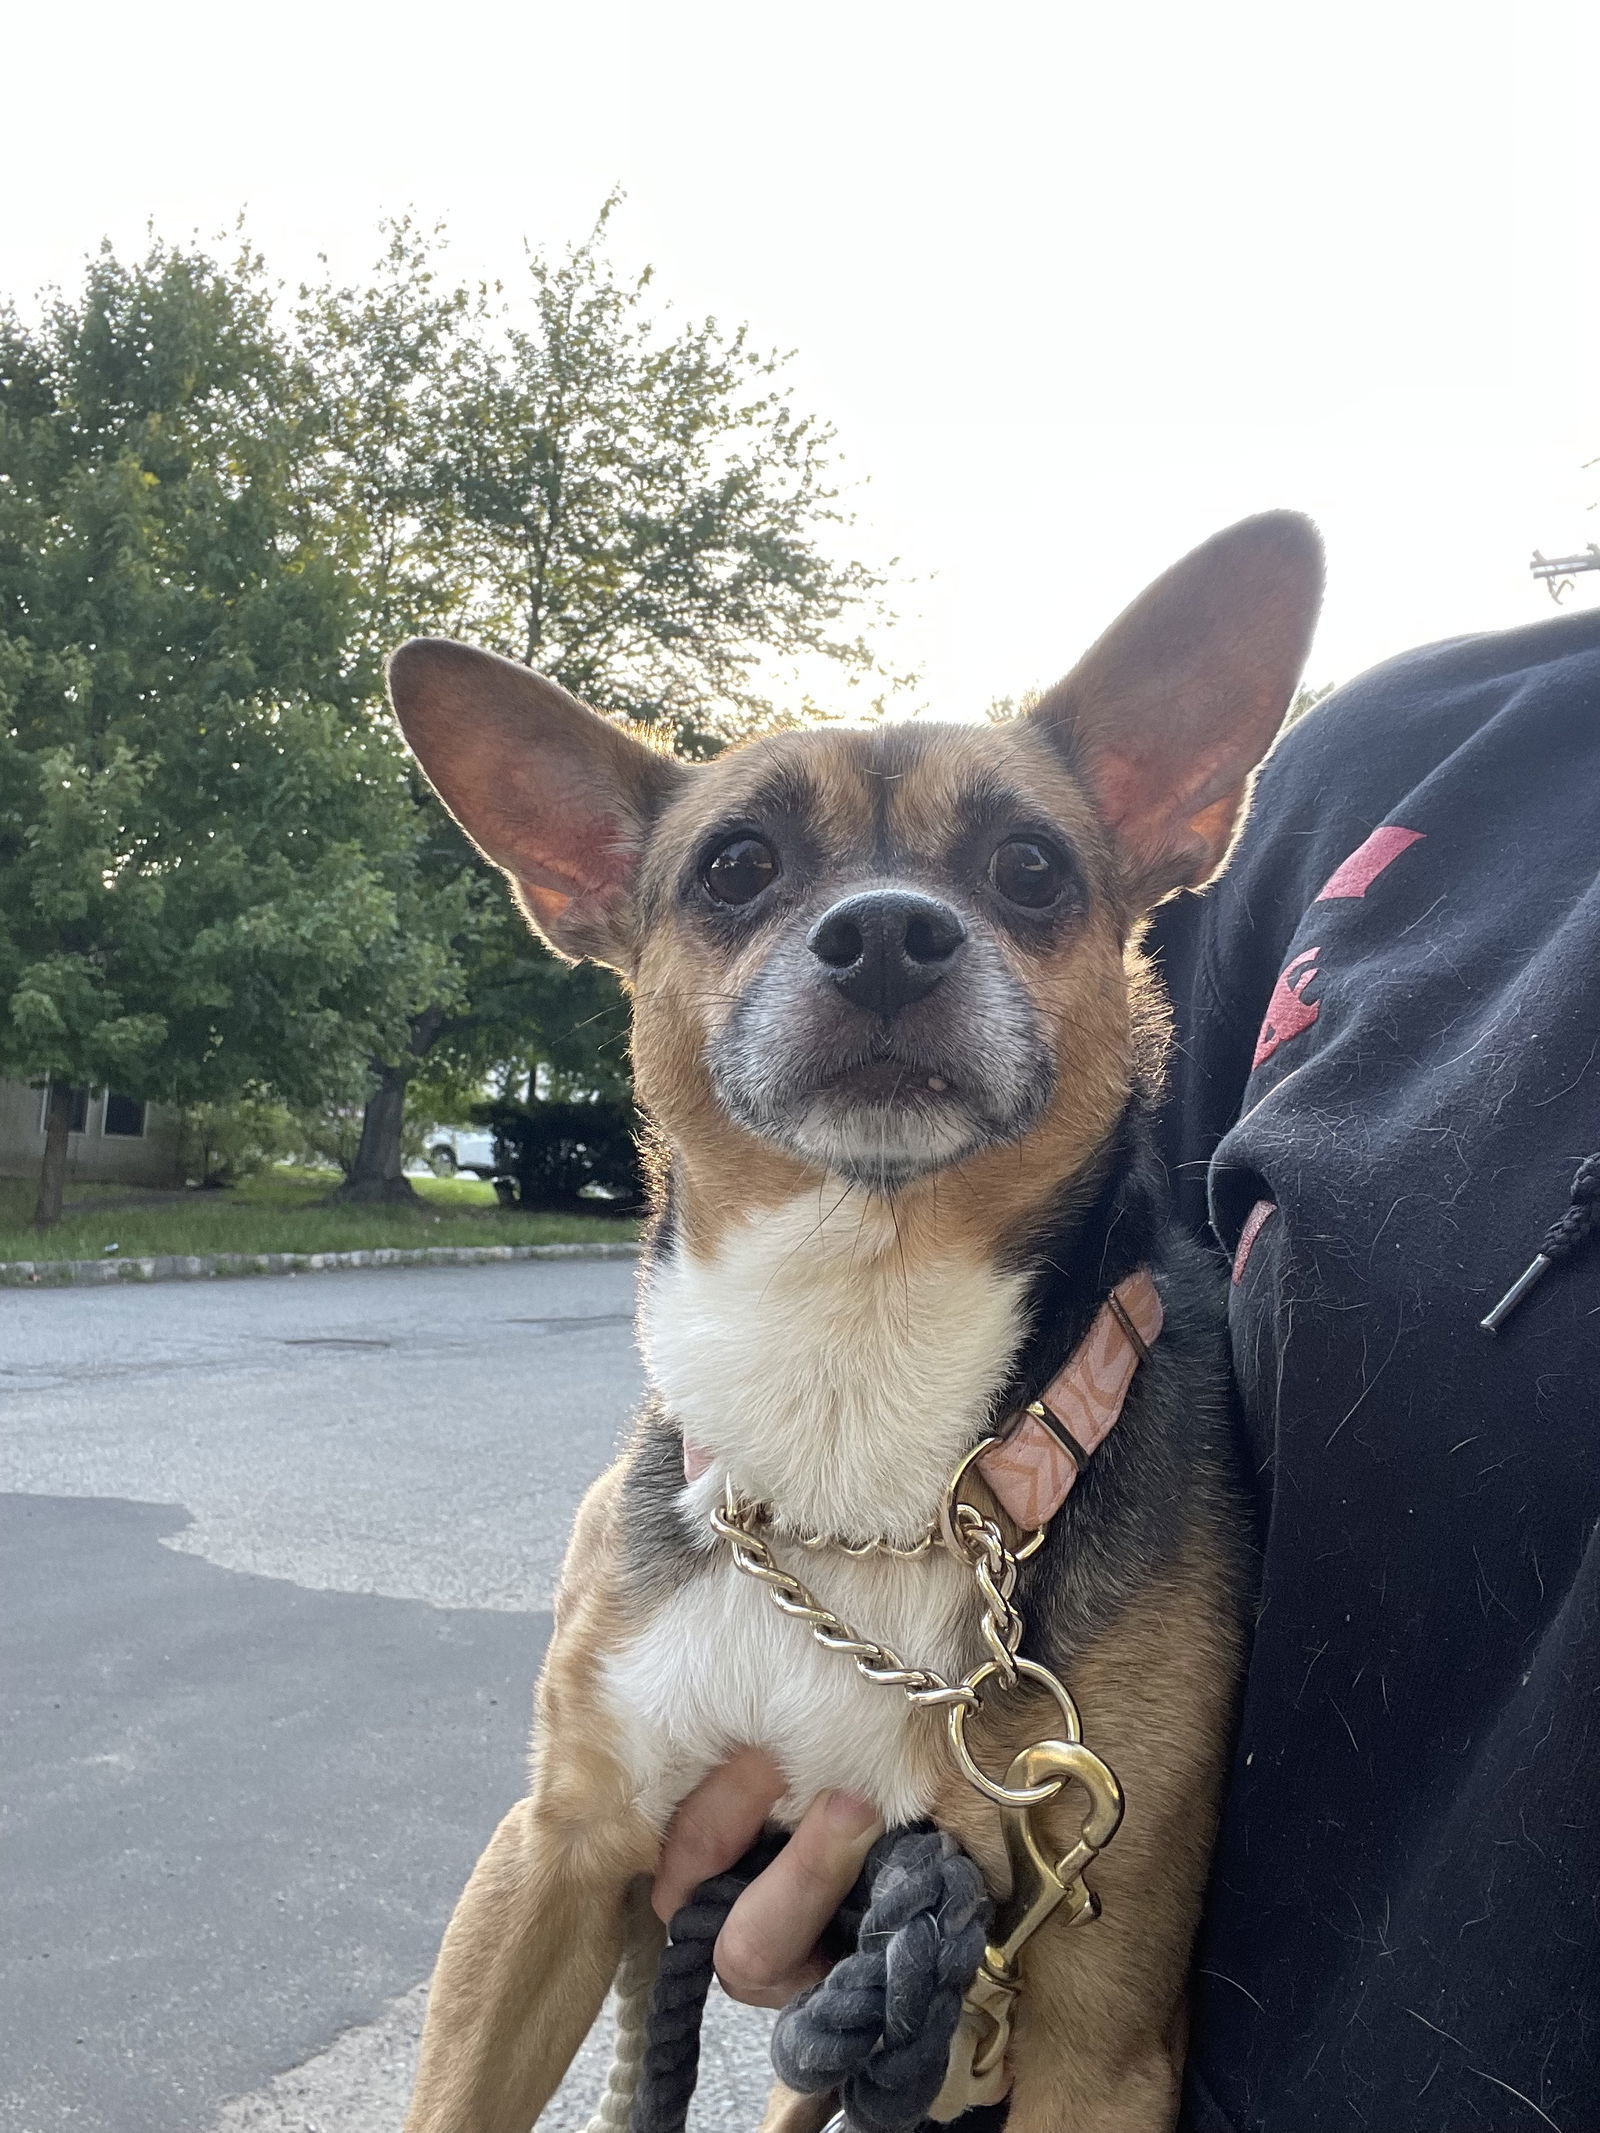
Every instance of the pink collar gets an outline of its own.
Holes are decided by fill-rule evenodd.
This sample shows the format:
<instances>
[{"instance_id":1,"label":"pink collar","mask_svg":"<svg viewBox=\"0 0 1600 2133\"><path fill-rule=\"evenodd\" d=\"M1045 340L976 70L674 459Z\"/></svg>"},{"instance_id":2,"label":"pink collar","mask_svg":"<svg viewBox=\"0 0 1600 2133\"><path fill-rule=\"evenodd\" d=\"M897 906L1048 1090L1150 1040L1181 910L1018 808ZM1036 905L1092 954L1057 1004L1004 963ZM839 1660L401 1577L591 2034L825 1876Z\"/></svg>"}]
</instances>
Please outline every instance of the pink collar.
<instances>
[{"instance_id":1,"label":"pink collar","mask_svg":"<svg viewBox=\"0 0 1600 2133\"><path fill-rule=\"evenodd\" d=\"M1086 1335L1040 1397L1018 1413L1001 1440L979 1456L976 1466L1000 1505L1019 1528L1028 1533L1048 1525L1064 1503L1085 1465L1119 1420L1135 1371L1162 1330L1164 1315L1160 1296L1148 1268L1141 1268L1118 1284L1096 1315ZM711 1466L711 1455L686 1437L683 1448L684 1475L690 1483Z\"/></svg>"},{"instance_id":2,"label":"pink collar","mask_svg":"<svg viewBox=\"0 0 1600 2133\"><path fill-rule=\"evenodd\" d=\"M1025 1409L1002 1440L980 1456L976 1466L1000 1505L1020 1528L1029 1532L1047 1525L1063 1505L1085 1465L1119 1420L1135 1370L1161 1332L1165 1312L1149 1269L1143 1267L1117 1285L1095 1317L1086 1335L1041 1395Z\"/></svg>"}]
</instances>

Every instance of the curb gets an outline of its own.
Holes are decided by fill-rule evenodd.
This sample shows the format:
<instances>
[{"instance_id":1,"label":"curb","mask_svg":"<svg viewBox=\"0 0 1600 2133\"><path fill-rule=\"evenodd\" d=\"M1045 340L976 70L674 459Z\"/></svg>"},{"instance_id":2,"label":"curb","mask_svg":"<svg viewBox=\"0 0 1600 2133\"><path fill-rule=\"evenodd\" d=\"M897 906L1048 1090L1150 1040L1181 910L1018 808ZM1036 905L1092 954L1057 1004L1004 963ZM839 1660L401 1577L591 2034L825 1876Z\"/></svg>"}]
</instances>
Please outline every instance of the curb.
<instances>
[{"instance_id":1,"label":"curb","mask_svg":"<svg viewBox=\"0 0 1600 2133\"><path fill-rule=\"evenodd\" d=\"M124 1282L149 1282L403 1266L470 1266L533 1260L630 1260L638 1258L641 1247L635 1242L478 1247L390 1248L320 1253L227 1253L199 1256L173 1255L85 1260L0 1262L0 1287L93 1286Z\"/></svg>"}]
</instances>

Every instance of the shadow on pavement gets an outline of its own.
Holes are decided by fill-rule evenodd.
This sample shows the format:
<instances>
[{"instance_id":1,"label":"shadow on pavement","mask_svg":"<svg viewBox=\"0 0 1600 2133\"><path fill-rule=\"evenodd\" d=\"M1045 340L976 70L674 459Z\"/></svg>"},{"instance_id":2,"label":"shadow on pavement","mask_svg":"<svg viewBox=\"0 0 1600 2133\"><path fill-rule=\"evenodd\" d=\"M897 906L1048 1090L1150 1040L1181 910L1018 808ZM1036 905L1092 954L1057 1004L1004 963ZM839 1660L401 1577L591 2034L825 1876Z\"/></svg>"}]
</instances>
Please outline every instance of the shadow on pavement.
<instances>
[{"instance_id":1,"label":"shadow on pavement","mask_svg":"<svg viewBox=\"0 0 1600 2133\"><path fill-rule=\"evenodd\" d=\"M7 2133L203 2133L224 2100L307 2058L427 1975L448 1912L493 1824L520 1792L532 1686L549 1628L549 1616L435 1608L422 1602L318 1591L218 1567L160 1544L189 1523L181 1508L113 1500L0 1495L7 1601L0 1619L0 1712L6 1736L7 1861L0 1971L9 2012L0 2057L0 2127Z\"/></svg>"}]
</instances>

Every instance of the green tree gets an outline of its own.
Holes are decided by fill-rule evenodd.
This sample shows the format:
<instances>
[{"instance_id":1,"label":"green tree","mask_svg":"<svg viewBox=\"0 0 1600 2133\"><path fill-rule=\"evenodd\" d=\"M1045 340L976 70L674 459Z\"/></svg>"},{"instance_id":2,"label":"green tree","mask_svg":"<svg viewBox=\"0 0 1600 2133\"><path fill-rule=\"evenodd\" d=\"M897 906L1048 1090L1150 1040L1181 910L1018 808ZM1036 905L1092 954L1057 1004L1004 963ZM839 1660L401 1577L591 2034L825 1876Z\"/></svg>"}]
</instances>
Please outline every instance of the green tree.
<instances>
[{"instance_id":1,"label":"green tree","mask_svg":"<svg viewBox=\"0 0 1600 2133\"><path fill-rule=\"evenodd\" d=\"M1285 728L1293 726L1333 692L1336 684L1326 683L1315 685L1303 683L1296 691L1285 717Z\"/></svg>"},{"instance_id":2,"label":"green tree","mask_svg":"<svg viewBox=\"0 0 1600 2133\"><path fill-rule=\"evenodd\" d=\"M370 585L369 644L436 630L467 636L536 666L599 707L669 730L679 748L701 754L778 713L778 687L818 663L869 685L877 673L857 627L881 580L860 562L835 559L844 522L833 478L831 433L794 411L776 360L711 321L665 326L648 301L648 277L624 278L605 251L610 202L588 240L553 258L533 253L520 291L463 290L440 271L437 242L401 224L369 286L313 289L302 298L301 339L328 449L315 505L350 569ZM344 1191L353 1198L406 1197L400 1144L408 1090L517 1062L528 1075L539 1062L594 1088L618 1070L621 999L608 975L564 972L521 928L497 877L475 857L419 780L413 785L409 867L396 893L392 963L409 1000L403 1044L374 1058L362 1143Z\"/></svg>"},{"instance_id":3,"label":"green tree","mask_svg":"<svg viewBox=\"0 0 1600 2133\"><path fill-rule=\"evenodd\" d=\"M297 461L297 489L319 552L337 559L359 597L351 617L350 653L367 684L380 690L383 660L408 635L460 626L471 601L471 575L441 460L451 428L461 419L475 335L484 325L486 293L451 281L443 271L443 234L404 218L384 225L384 249L367 283L302 286L293 317L302 448Z\"/></svg>"},{"instance_id":4,"label":"green tree","mask_svg":"<svg viewBox=\"0 0 1600 2133\"><path fill-rule=\"evenodd\" d=\"M530 255L522 304L507 305L471 343L461 421L450 425L441 471L468 554L471 597L462 620L475 639L544 671L580 696L650 724L665 724L693 752L793 709L773 701L774 667L819 658L863 678L877 671L855 624L883 581L864 565L832 554L844 521L833 476L833 432L797 411L781 381L782 358L753 349L744 328L726 332L712 318L667 331L648 303L649 273L627 280L604 250L613 198L588 239L556 258Z\"/></svg>"},{"instance_id":5,"label":"green tree","mask_svg":"<svg viewBox=\"0 0 1600 2133\"><path fill-rule=\"evenodd\" d=\"M347 1190L358 1198L407 1193L400 1163L408 1092L460 1103L489 1076L581 1096L626 1091L622 1001L609 975L558 966L521 929L504 894L415 773L381 709L381 655L407 634L438 629L492 643L700 753L766 717L807 661L868 681L875 672L852 624L879 584L861 564L832 560L841 535L827 432L793 412L775 362L709 321L668 330L604 255L607 209L590 239L554 260L534 256L517 297L451 281L435 234L396 224L371 282L306 290L286 331L259 258L158 245L133 265L102 252L75 299L52 299L36 327L0 313L0 1069L52 1085L38 1219L59 1213L72 1086L104 1082L187 1105L360 1103L362 1130Z\"/></svg>"},{"instance_id":6,"label":"green tree","mask_svg":"<svg viewBox=\"0 0 1600 2133\"><path fill-rule=\"evenodd\" d=\"M54 298L36 328L0 313L0 1068L52 1087L36 1220L59 1216L72 1084L113 1083L142 1097L212 1103L258 1086L305 1103L353 1080L397 1015L372 950L393 934L404 853L396 830L410 775L387 731L370 717L374 675L360 655L354 580L307 510L301 464L306 442L295 359L277 327L260 259L245 249L231 262L159 244L131 266L103 250L77 299Z\"/></svg>"}]
</instances>

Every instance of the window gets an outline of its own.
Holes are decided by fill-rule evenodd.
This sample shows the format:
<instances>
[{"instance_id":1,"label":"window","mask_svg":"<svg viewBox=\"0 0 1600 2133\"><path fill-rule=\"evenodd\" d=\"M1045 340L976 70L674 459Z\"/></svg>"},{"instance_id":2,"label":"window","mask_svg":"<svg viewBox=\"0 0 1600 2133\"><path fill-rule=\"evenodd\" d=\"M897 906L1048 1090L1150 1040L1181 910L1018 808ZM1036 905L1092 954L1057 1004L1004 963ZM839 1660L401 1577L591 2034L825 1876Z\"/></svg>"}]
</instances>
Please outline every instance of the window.
<instances>
[{"instance_id":1,"label":"window","mask_svg":"<svg viewBox=\"0 0 1600 2133\"><path fill-rule=\"evenodd\" d=\"M140 1138L145 1134L146 1103L114 1090L107 1090L105 1097L102 1130L104 1136Z\"/></svg>"},{"instance_id":2,"label":"window","mask_svg":"<svg viewBox=\"0 0 1600 2133\"><path fill-rule=\"evenodd\" d=\"M71 1104L69 1130L70 1134L81 1134L86 1131L90 1093L88 1087L76 1087L70 1090ZM42 1091L39 1127L41 1133L47 1132L50 1094L48 1083Z\"/></svg>"}]
</instances>

